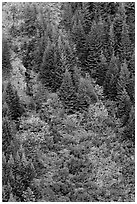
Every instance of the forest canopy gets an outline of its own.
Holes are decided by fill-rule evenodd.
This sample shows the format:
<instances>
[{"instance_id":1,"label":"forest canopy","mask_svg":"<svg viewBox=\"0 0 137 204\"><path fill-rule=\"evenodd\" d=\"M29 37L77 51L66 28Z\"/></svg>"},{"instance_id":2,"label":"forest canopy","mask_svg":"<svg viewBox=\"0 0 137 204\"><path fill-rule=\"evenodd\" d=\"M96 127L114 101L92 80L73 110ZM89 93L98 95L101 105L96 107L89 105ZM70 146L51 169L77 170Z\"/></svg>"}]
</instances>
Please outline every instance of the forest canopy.
<instances>
[{"instance_id":1,"label":"forest canopy","mask_svg":"<svg viewBox=\"0 0 137 204\"><path fill-rule=\"evenodd\" d=\"M2 2L2 9L2 201L7 202L121 202L134 202L135 198L135 86L135 2Z\"/></svg>"}]
</instances>

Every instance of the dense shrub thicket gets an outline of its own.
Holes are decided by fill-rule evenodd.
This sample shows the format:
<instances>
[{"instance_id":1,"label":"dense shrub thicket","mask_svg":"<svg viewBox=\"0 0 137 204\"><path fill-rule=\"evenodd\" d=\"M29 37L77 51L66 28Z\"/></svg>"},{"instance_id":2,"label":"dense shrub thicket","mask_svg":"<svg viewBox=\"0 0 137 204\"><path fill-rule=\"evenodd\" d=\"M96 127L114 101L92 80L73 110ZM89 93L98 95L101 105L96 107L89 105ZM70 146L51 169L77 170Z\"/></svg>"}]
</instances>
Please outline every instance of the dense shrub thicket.
<instances>
[{"instance_id":1,"label":"dense shrub thicket","mask_svg":"<svg viewBox=\"0 0 137 204\"><path fill-rule=\"evenodd\" d=\"M135 3L131 2L53 2L43 2L39 3L31 2L5 2L2 7L3 21L2 60L2 73L3 77L2 90L2 201L7 202L128 202L133 202L135 198L135 83Z\"/></svg>"}]
</instances>

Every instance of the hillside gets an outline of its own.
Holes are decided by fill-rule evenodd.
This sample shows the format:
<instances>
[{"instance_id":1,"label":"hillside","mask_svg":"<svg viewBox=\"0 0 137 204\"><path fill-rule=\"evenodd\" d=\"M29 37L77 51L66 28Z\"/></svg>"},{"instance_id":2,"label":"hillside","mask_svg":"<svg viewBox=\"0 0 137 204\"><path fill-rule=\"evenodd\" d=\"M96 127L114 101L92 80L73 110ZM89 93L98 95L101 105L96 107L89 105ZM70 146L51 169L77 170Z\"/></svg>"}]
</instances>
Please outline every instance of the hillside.
<instances>
[{"instance_id":1,"label":"hillside","mask_svg":"<svg viewBox=\"0 0 137 204\"><path fill-rule=\"evenodd\" d=\"M47 2L35 3L17 3L9 2L3 4L3 29L2 66L3 82L2 99L2 202L135 202L135 96L134 91L135 87L134 34L134 19L130 17L130 12L135 13L134 3L62 2L51 3Z\"/></svg>"}]
</instances>

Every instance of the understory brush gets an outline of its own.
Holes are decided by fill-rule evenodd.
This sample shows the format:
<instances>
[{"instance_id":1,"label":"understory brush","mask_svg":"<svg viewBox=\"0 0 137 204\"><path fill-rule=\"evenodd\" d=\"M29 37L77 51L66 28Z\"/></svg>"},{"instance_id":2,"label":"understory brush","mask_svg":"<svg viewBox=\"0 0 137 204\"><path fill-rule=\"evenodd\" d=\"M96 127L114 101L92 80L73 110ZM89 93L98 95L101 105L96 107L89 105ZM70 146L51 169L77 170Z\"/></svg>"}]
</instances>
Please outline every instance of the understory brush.
<instances>
[{"instance_id":1,"label":"understory brush","mask_svg":"<svg viewBox=\"0 0 137 204\"><path fill-rule=\"evenodd\" d=\"M22 117L19 130L16 133L15 137L19 144L18 148L14 154L11 154L7 162L3 153L3 166L4 170L3 177L3 201L23 201L28 202L32 201L57 202L111 202L116 201L123 202L134 201L134 154L133 147L129 147L132 151L128 151L124 142L122 143L119 141L118 136L112 123L116 123L116 120L112 121L109 124L108 120L112 120L106 108L101 101L94 105L90 105L88 112L82 113L77 113L68 116L63 110L61 104L57 98L57 95L53 94L42 107L43 107L39 113L33 114L27 117Z\"/></svg>"}]
</instances>

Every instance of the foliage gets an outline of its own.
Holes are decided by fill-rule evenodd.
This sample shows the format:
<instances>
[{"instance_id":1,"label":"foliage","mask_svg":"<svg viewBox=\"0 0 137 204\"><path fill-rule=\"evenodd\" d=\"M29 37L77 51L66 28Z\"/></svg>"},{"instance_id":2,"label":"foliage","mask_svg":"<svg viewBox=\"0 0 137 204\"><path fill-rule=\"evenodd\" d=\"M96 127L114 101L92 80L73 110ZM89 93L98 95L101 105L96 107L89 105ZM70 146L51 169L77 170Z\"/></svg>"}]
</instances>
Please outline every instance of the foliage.
<instances>
[{"instance_id":1,"label":"foliage","mask_svg":"<svg viewBox=\"0 0 137 204\"><path fill-rule=\"evenodd\" d=\"M116 100L117 94L117 85L119 73L119 67L117 58L113 55L109 65L108 70L106 73L106 77L103 85L105 95L109 98L113 100Z\"/></svg>"},{"instance_id":2,"label":"foliage","mask_svg":"<svg viewBox=\"0 0 137 204\"><path fill-rule=\"evenodd\" d=\"M10 71L12 70L10 59L10 49L8 43L8 39L5 39L3 36L2 43L2 73L3 77L8 77L10 75Z\"/></svg>"},{"instance_id":3,"label":"foliage","mask_svg":"<svg viewBox=\"0 0 137 204\"><path fill-rule=\"evenodd\" d=\"M74 86L73 87L73 83L71 77L71 76L68 70L66 70L59 92L59 96L63 104L64 108L69 109L67 110L72 110L76 108L77 98Z\"/></svg>"},{"instance_id":4,"label":"foliage","mask_svg":"<svg viewBox=\"0 0 137 204\"><path fill-rule=\"evenodd\" d=\"M89 68L89 73L91 73L91 70L95 70L95 72L97 68L98 69L99 64L101 61L100 57L104 39L104 26L102 21L100 20L101 21L97 24L98 23L94 22L91 28L91 30L88 35L87 38L88 45L89 49L89 55L87 57L87 65Z\"/></svg>"},{"instance_id":5,"label":"foliage","mask_svg":"<svg viewBox=\"0 0 137 204\"><path fill-rule=\"evenodd\" d=\"M9 147L13 138L13 127L11 125L11 121L7 118L9 117L5 117L4 119L3 117L2 126L2 148L3 152L8 153L9 151Z\"/></svg>"},{"instance_id":6,"label":"foliage","mask_svg":"<svg viewBox=\"0 0 137 204\"><path fill-rule=\"evenodd\" d=\"M93 87L91 82L90 79L86 78L85 79L81 77L79 83L78 92L78 96L79 108L84 109L82 110L87 110L88 106L93 103L96 103L98 99Z\"/></svg>"},{"instance_id":7,"label":"foliage","mask_svg":"<svg viewBox=\"0 0 137 204\"><path fill-rule=\"evenodd\" d=\"M43 84L48 87L49 87L54 91L55 91L60 87L62 80L62 71L63 73L61 66L60 56L58 51L55 47L55 45L54 45L49 42L49 44L47 48L44 53L42 66L41 67L40 75L39 77L42 83Z\"/></svg>"},{"instance_id":8,"label":"foliage","mask_svg":"<svg viewBox=\"0 0 137 204\"><path fill-rule=\"evenodd\" d=\"M96 67L96 75L97 79L96 82L99 86L103 86L103 84L105 80L106 73L108 68L107 64L106 59L103 53L102 52L100 56L101 60L101 61L98 67L97 69Z\"/></svg>"},{"instance_id":9,"label":"foliage","mask_svg":"<svg viewBox=\"0 0 137 204\"><path fill-rule=\"evenodd\" d=\"M11 65L5 74L2 85L2 191L2 202L131 202L135 201L135 83L135 57L134 53L135 9L133 2L64 2L5 2L2 9L3 19L3 42L6 38L4 54L4 67ZM30 88L29 97L26 88Z\"/></svg>"},{"instance_id":10,"label":"foliage","mask_svg":"<svg viewBox=\"0 0 137 204\"><path fill-rule=\"evenodd\" d=\"M18 120L19 118L23 114L24 110L20 103L18 95L16 90L14 90L10 82L9 82L6 88L6 93L5 100L8 106L10 114L10 116L12 120Z\"/></svg>"}]
</instances>

